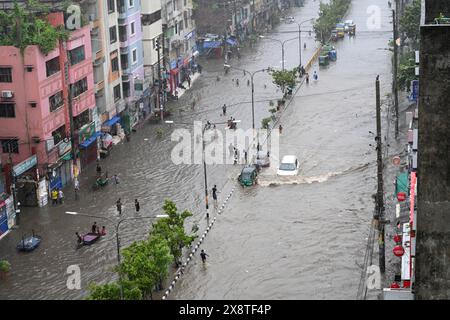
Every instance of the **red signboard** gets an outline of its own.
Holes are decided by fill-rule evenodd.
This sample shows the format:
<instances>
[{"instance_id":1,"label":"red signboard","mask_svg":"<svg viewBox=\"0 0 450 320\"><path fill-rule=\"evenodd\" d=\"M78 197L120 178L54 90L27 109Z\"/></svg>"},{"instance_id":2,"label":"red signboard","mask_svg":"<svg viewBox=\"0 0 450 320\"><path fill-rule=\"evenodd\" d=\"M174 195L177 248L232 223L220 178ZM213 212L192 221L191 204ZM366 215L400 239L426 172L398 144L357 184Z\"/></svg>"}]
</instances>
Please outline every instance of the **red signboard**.
<instances>
[{"instance_id":1,"label":"red signboard","mask_svg":"<svg viewBox=\"0 0 450 320\"><path fill-rule=\"evenodd\" d=\"M407 196L405 192L398 192L397 197L398 201L401 202L405 201Z\"/></svg>"},{"instance_id":2,"label":"red signboard","mask_svg":"<svg viewBox=\"0 0 450 320\"><path fill-rule=\"evenodd\" d=\"M405 252L404 248L402 247L404 246L398 245L394 247L393 252L395 256L399 257L403 256L403 255Z\"/></svg>"}]
</instances>

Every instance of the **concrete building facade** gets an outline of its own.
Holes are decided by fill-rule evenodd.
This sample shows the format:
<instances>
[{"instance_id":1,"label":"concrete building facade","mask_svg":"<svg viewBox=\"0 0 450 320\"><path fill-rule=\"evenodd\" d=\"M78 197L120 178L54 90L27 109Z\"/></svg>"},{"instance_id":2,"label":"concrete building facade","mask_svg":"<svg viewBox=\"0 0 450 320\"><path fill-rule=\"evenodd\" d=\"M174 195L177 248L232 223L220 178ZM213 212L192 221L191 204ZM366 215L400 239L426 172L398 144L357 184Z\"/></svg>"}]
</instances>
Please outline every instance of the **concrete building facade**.
<instances>
[{"instance_id":1,"label":"concrete building facade","mask_svg":"<svg viewBox=\"0 0 450 320\"><path fill-rule=\"evenodd\" d=\"M450 18L450 5L449 1L428 0L423 2L422 21L420 31L420 77L419 100L419 115L418 190L417 240L416 257L416 286L415 290L417 299L450 299L450 163L450 41L450 24L435 24L435 20L441 13L445 16Z\"/></svg>"}]
</instances>

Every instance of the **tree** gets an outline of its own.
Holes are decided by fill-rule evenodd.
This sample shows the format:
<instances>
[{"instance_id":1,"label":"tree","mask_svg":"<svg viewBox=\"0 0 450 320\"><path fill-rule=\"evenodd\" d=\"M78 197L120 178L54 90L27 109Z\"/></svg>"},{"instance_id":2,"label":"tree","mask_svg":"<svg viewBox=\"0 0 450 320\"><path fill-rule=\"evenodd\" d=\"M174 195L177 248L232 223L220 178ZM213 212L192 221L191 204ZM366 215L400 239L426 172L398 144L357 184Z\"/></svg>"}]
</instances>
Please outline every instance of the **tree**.
<instances>
[{"instance_id":1,"label":"tree","mask_svg":"<svg viewBox=\"0 0 450 320\"><path fill-rule=\"evenodd\" d=\"M403 55L400 58L399 66L398 70L397 81L399 89L403 90L407 89L409 91L410 87L409 86L412 80L418 79L415 73L415 66L416 68L415 59L415 52L408 52Z\"/></svg>"},{"instance_id":2,"label":"tree","mask_svg":"<svg viewBox=\"0 0 450 320\"><path fill-rule=\"evenodd\" d=\"M166 240L159 235L151 235L149 239L143 241L135 242L122 251L123 261L120 266L118 271L130 281L136 285L142 293L143 298L149 295L151 296L153 290L157 285L161 286L163 279L166 278L169 266L173 260L173 256L171 255L169 246Z\"/></svg>"},{"instance_id":3,"label":"tree","mask_svg":"<svg viewBox=\"0 0 450 320\"><path fill-rule=\"evenodd\" d=\"M330 37L332 30L335 26L344 16L351 4L351 0L331 0L328 4L320 2L319 13L319 18L315 21L314 28L316 35L316 39L320 41L323 45L327 42Z\"/></svg>"},{"instance_id":4,"label":"tree","mask_svg":"<svg viewBox=\"0 0 450 320\"><path fill-rule=\"evenodd\" d=\"M273 83L278 87L280 88L283 93L286 87L294 88L297 82L297 74L298 70L295 68L291 70L286 70L272 71L271 74L273 79Z\"/></svg>"},{"instance_id":5,"label":"tree","mask_svg":"<svg viewBox=\"0 0 450 320\"><path fill-rule=\"evenodd\" d=\"M86 298L86 300L120 300L120 287L118 282L111 283L100 285L93 283L89 285L89 289L90 293ZM129 281L122 281L123 286L124 290L124 300L142 300L142 294L139 288L133 283Z\"/></svg>"},{"instance_id":6,"label":"tree","mask_svg":"<svg viewBox=\"0 0 450 320\"><path fill-rule=\"evenodd\" d=\"M64 40L68 39L69 33L62 27L55 28L50 23L45 20L45 15L49 12L48 8L35 1L29 1L25 10L16 3L13 9L10 13L0 12L0 45L14 46L20 49L23 55L26 47L30 45L38 45L43 54L47 54L56 48L58 39Z\"/></svg>"},{"instance_id":7,"label":"tree","mask_svg":"<svg viewBox=\"0 0 450 320\"><path fill-rule=\"evenodd\" d=\"M403 15L400 17L399 22L400 32L404 33L408 39L410 39L413 48L417 49L419 41L420 36L419 31L420 33L420 27L421 5L421 0L414 0L411 4L406 7Z\"/></svg>"},{"instance_id":8,"label":"tree","mask_svg":"<svg viewBox=\"0 0 450 320\"><path fill-rule=\"evenodd\" d=\"M160 235L167 240L170 248L170 252L173 256L177 267L179 264L183 248L191 244L197 236L195 233L188 235L184 228L184 221L193 214L186 210L184 210L180 215L176 206L171 200L166 200L163 208L165 212L169 217L160 219L154 224L152 232L153 235Z\"/></svg>"}]
</instances>

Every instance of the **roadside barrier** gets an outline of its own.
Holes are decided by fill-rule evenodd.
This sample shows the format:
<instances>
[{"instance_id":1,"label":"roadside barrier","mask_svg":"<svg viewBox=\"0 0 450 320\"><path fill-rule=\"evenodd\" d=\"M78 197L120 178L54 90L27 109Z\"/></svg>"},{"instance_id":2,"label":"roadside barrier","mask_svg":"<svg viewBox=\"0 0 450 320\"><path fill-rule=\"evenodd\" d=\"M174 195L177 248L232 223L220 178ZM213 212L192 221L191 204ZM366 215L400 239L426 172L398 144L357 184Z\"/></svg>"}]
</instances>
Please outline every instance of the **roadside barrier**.
<instances>
[{"instance_id":1,"label":"roadside barrier","mask_svg":"<svg viewBox=\"0 0 450 320\"><path fill-rule=\"evenodd\" d=\"M162 300L166 300L174 288L176 283L181 277L184 273L185 269L193 258L195 254L200 247L202 243L213 226L218 216L215 216L209 223L207 227L197 241L197 242L189 254L188 258L186 260L182 265L177 271L173 280L168 288L163 295ZM226 204L234 192L237 187L233 187L229 194L225 198L220 209L216 213L221 214Z\"/></svg>"}]
</instances>

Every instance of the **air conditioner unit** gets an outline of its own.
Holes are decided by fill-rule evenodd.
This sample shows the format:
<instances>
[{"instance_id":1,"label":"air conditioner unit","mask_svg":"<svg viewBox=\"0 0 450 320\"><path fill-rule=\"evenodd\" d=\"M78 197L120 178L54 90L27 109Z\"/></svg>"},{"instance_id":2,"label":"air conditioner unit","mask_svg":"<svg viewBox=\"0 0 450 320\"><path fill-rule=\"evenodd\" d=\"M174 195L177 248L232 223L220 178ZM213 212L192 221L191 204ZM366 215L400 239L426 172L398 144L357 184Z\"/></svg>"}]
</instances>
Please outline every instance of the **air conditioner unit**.
<instances>
[{"instance_id":1,"label":"air conditioner unit","mask_svg":"<svg viewBox=\"0 0 450 320\"><path fill-rule=\"evenodd\" d=\"M6 91L2 91L2 98L12 98L13 96L13 91L5 90Z\"/></svg>"}]
</instances>

